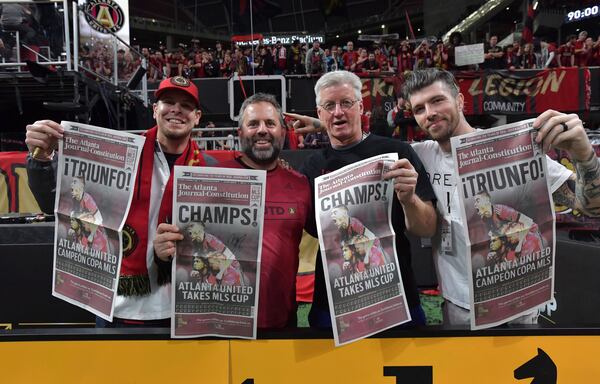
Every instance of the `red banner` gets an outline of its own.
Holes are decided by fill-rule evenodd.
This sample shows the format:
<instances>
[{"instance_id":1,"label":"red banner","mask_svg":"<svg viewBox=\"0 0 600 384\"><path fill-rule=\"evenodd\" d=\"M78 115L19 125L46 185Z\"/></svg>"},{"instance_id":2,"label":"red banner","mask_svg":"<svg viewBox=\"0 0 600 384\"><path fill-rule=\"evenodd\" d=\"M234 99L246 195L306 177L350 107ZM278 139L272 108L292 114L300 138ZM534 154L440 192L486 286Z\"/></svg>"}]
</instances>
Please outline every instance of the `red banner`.
<instances>
[{"instance_id":1,"label":"red banner","mask_svg":"<svg viewBox=\"0 0 600 384\"><path fill-rule=\"evenodd\" d=\"M26 158L27 152L2 152L0 155L0 213L17 212L28 212L39 213L40 209L28 186L28 181L26 169Z\"/></svg>"},{"instance_id":2,"label":"red banner","mask_svg":"<svg viewBox=\"0 0 600 384\"><path fill-rule=\"evenodd\" d=\"M590 72L588 68L556 68L537 71L511 71L465 72L457 73L456 77L461 91L465 97L465 115L476 115L493 113L514 115L529 114L538 114L548 109L554 109L562 112L590 110Z\"/></svg>"}]
</instances>

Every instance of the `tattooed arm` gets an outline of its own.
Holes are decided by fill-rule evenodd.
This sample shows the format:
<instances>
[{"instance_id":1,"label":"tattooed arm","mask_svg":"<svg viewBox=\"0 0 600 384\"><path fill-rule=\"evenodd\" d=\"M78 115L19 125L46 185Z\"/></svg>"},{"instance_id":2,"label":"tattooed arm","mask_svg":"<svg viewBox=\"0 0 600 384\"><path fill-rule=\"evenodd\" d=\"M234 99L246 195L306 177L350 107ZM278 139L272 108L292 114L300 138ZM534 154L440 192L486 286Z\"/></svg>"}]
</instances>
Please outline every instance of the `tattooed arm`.
<instances>
[{"instance_id":1,"label":"tattooed arm","mask_svg":"<svg viewBox=\"0 0 600 384\"><path fill-rule=\"evenodd\" d=\"M565 114L552 110L548 110L541 114L534 122L534 128L538 129L538 135L536 141L542 144L545 153L553 147L568 151L576 169L576 175L574 175L556 190L553 195L555 202L581 211L590 216L600 216L600 160L596 156L595 152L588 139L582 123L576 114Z\"/></svg>"}]
</instances>

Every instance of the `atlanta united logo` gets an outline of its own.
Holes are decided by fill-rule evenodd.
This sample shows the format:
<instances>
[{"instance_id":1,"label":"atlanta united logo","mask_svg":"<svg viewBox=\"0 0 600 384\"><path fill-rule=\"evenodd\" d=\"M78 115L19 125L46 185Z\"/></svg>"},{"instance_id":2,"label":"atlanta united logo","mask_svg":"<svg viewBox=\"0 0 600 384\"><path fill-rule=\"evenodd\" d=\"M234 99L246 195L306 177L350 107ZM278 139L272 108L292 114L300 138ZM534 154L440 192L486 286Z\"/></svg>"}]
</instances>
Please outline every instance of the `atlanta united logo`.
<instances>
[{"instance_id":1,"label":"atlanta united logo","mask_svg":"<svg viewBox=\"0 0 600 384\"><path fill-rule=\"evenodd\" d=\"M123 26L125 22L125 16L121 7L113 0L88 0L83 8L86 10L85 17L89 25L95 30L102 33L108 33L108 31L115 33L119 31Z\"/></svg>"},{"instance_id":2,"label":"atlanta united logo","mask_svg":"<svg viewBox=\"0 0 600 384\"><path fill-rule=\"evenodd\" d=\"M123 229L122 240L123 256L126 257L130 255L134 251L138 244L139 240L135 229L127 224L126 223Z\"/></svg>"},{"instance_id":3,"label":"atlanta united logo","mask_svg":"<svg viewBox=\"0 0 600 384\"><path fill-rule=\"evenodd\" d=\"M190 86L190 82L187 78L180 76L175 76L170 79L170 82L174 85L181 87L188 87Z\"/></svg>"}]
</instances>

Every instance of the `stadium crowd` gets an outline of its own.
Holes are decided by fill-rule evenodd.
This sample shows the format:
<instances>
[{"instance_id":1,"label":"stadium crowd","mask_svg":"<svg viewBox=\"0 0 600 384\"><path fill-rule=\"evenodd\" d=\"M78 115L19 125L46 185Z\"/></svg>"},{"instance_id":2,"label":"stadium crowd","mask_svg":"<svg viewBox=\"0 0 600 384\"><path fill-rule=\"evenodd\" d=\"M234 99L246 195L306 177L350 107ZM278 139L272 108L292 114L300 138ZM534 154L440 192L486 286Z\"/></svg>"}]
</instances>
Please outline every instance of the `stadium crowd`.
<instances>
[{"instance_id":1,"label":"stadium crowd","mask_svg":"<svg viewBox=\"0 0 600 384\"><path fill-rule=\"evenodd\" d=\"M175 50L168 50L162 45L156 48L144 47L140 50L142 57L138 57L133 53L122 49L117 52L118 74L121 79L128 79L144 58L149 65L149 81L159 81L166 77L179 75L189 78L229 77L235 72L241 75L318 75L340 69L344 69L362 75L385 75L402 74L406 71L434 67L451 70L478 69L535 69L551 67L590 66L600 65L600 36L592 37L584 30L577 35L569 35L563 44L558 45L543 38L537 39L532 43L522 43L518 41L500 47L497 35L491 35L484 48L485 62L476 67L472 66L457 67L454 63L455 47L464 45L461 33L453 33L447 43L433 39L402 40L397 42L370 43L359 46L350 40L344 45L331 45L326 47L317 41L311 44L301 44L299 40L288 46L280 44L251 46L234 43L227 47L219 41L213 47L204 47L195 39L188 45L180 44ZM112 54L106 46L83 46L81 58L85 66L102 75L108 76L112 74Z\"/></svg>"}]
</instances>

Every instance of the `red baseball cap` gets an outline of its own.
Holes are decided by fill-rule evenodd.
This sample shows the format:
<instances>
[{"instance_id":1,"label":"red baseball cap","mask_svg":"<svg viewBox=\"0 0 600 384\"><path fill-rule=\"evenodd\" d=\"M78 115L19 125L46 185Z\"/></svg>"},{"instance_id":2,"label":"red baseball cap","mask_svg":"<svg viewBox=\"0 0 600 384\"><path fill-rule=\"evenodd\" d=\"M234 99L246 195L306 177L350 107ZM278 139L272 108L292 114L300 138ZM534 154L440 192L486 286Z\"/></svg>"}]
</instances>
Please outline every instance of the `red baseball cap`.
<instances>
[{"instance_id":1,"label":"red baseball cap","mask_svg":"<svg viewBox=\"0 0 600 384\"><path fill-rule=\"evenodd\" d=\"M160 97L164 91L171 89L177 89L187 93L195 99L196 106L200 106L198 94L198 90L195 84L188 79L184 77L180 76L176 76L168 78L161 81L159 88L155 92L156 99L160 99Z\"/></svg>"}]
</instances>

